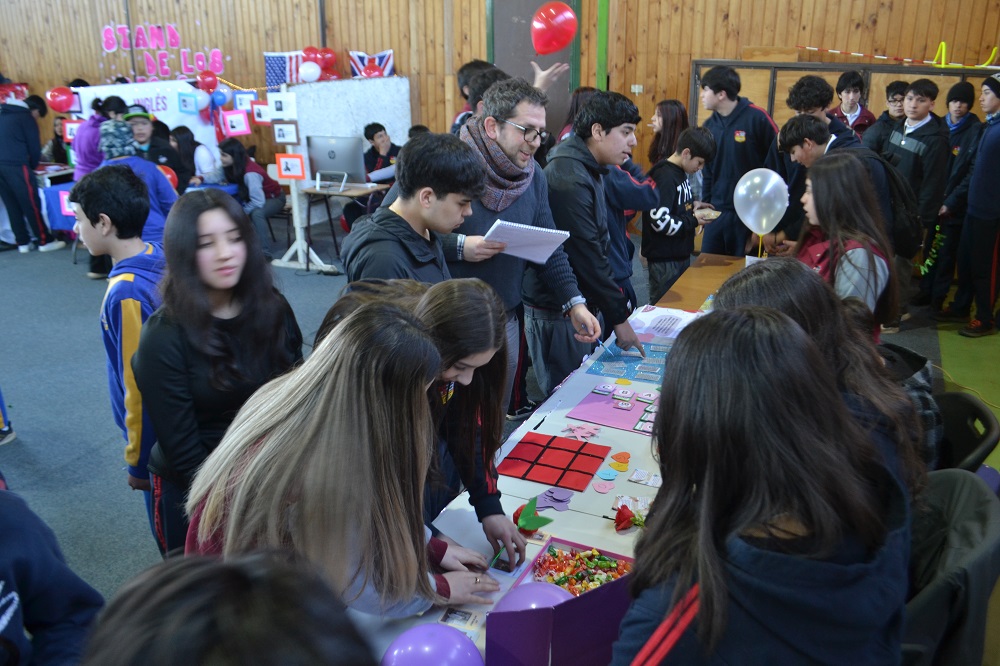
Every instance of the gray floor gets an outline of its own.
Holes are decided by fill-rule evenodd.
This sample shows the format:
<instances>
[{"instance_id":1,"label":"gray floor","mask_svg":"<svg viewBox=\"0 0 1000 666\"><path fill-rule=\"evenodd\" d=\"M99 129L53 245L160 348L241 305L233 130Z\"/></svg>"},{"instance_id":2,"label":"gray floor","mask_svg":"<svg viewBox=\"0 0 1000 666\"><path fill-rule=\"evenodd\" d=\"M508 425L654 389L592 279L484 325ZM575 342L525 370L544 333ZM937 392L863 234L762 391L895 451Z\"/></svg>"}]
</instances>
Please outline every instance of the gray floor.
<instances>
[{"instance_id":1,"label":"gray floor","mask_svg":"<svg viewBox=\"0 0 1000 666\"><path fill-rule=\"evenodd\" d=\"M18 440L0 449L0 468L9 483L54 530L73 569L107 596L131 576L159 560L139 494L128 489L123 469L121 436L113 422L108 400L104 354L98 316L106 282L85 279L87 254L79 251L79 265L72 264L69 250L47 254L0 252L0 340L4 341L0 358L0 384ZM324 314L345 284L345 278L276 268L277 281L294 309L306 340L310 342ZM895 340L939 361L940 357L932 325L918 315ZM322 224L314 226L316 250L325 261L333 260L329 228ZM634 281L641 303L647 294L644 271L636 260ZM274 224L278 239L285 239L281 221ZM537 398L537 386L529 386L529 393Z\"/></svg>"}]
</instances>

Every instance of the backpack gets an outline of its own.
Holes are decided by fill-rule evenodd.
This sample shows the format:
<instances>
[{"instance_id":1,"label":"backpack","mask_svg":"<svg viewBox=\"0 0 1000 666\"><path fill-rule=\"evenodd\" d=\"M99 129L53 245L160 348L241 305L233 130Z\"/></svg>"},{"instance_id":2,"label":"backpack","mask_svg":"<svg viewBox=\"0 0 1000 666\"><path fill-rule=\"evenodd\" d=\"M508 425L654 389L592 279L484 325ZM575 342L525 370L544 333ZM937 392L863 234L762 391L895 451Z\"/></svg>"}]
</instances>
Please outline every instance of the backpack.
<instances>
[{"instance_id":1,"label":"backpack","mask_svg":"<svg viewBox=\"0 0 1000 666\"><path fill-rule=\"evenodd\" d=\"M891 242L896 255L908 258L916 256L923 243L924 229L920 219L917 198L908 181L896 167L875 151L865 148L850 148L846 149L859 158L875 158L883 167L890 192L890 202L893 218Z\"/></svg>"}]
</instances>

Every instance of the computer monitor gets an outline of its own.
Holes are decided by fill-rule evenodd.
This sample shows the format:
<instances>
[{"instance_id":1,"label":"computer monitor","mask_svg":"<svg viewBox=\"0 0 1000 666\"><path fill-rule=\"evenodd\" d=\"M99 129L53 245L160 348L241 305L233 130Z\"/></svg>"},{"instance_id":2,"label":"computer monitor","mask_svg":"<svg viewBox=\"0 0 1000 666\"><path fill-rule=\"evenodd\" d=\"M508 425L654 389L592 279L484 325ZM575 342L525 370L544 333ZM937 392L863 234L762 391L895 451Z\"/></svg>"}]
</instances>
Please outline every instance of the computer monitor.
<instances>
[{"instance_id":1,"label":"computer monitor","mask_svg":"<svg viewBox=\"0 0 1000 666\"><path fill-rule=\"evenodd\" d=\"M308 136L307 143L309 160L316 187L343 186L347 184L363 184L367 181L363 154L365 147L365 139L358 137Z\"/></svg>"}]
</instances>

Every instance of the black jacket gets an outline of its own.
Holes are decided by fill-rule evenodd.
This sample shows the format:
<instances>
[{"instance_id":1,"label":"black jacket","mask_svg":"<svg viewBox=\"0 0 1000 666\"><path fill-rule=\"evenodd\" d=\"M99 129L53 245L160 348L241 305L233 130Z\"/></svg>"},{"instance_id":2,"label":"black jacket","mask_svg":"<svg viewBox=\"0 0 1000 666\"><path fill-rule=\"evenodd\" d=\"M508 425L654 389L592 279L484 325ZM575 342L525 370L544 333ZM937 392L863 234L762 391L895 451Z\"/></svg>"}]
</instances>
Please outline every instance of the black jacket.
<instances>
[{"instance_id":1,"label":"black jacket","mask_svg":"<svg viewBox=\"0 0 1000 666\"><path fill-rule=\"evenodd\" d=\"M590 307L599 309L604 315L607 327L612 327L626 321L631 312L628 299L616 282L609 258L610 242L602 176L608 170L598 164L583 139L573 135L554 148L548 156L548 163L544 170L549 186L549 202L556 228L569 232L570 236L564 246L582 294ZM527 273L524 285L524 300L528 305L560 311L562 305L547 283L541 280L538 272L531 267Z\"/></svg>"},{"instance_id":2,"label":"black jacket","mask_svg":"<svg viewBox=\"0 0 1000 666\"><path fill-rule=\"evenodd\" d=\"M249 349L240 343L240 330L247 320L244 314L228 320L214 319L213 325L236 353L236 362L245 376L229 389L220 389L210 381L213 369L210 359L193 345L184 329L162 307L152 314L143 326L138 349L132 359L133 372L156 435L156 442L151 451L147 465L150 472L167 479L180 488L187 490L201 464L218 445L239 410L257 389L275 377L285 372L302 359L302 335L290 306L284 301L285 348L287 361L275 368L269 358L254 357Z\"/></svg>"},{"instance_id":3,"label":"black jacket","mask_svg":"<svg viewBox=\"0 0 1000 666\"><path fill-rule=\"evenodd\" d=\"M650 171L650 175L656 183L659 200L655 206L642 212L642 254L649 262L680 260L690 257L694 248L694 237L698 222L694 215L694 202L690 185L686 174L681 167L667 160L661 160Z\"/></svg>"},{"instance_id":4,"label":"black jacket","mask_svg":"<svg viewBox=\"0 0 1000 666\"><path fill-rule=\"evenodd\" d=\"M29 109L18 104L2 104L0 108L0 164L19 166L27 166L32 169L36 168L39 164L41 152L40 136L37 124Z\"/></svg>"},{"instance_id":5,"label":"black jacket","mask_svg":"<svg viewBox=\"0 0 1000 666\"><path fill-rule=\"evenodd\" d=\"M890 134L886 151L893 156L893 162L904 176L908 179L917 198L919 215L922 223L927 227L932 228L937 219L939 210L944 202L944 193L947 180L947 158L949 150L948 128L939 117L932 113L930 121L907 135L902 124L895 127Z\"/></svg>"},{"instance_id":6,"label":"black jacket","mask_svg":"<svg viewBox=\"0 0 1000 666\"><path fill-rule=\"evenodd\" d=\"M371 215L358 219L343 244L342 255L348 281L374 278L387 279L410 279L434 284L451 278L443 253L441 243L435 232L430 232L430 240L423 238L401 217L387 207L380 207Z\"/></svg>"},{"instance_id":7,"label":"black jacket","mask_svg":"<svg viewBox=\"0 0 1000 666\"><path fill-rule=\"evenodd\" d=\"M190 180L194 175L194 170L185 166L182 161L178 152L170 146L169 142L153 136L147 150L139 150L138 154L147 160L159 165L167 166L174 170L178 179L177 191L182 193L186 188Z\"/></svg>"},{"instance_id":8,"label":"black jacket","mask_svg":"<svg viewBox=\"0 0 1000 666\"><path fill-rule=\"evenodd\" d=\"M867 147L884 156L885 156L889 138L893 130L903 121L901 120L895 120L890 117L887 111L884 111L877 119L875 123L865 131L862 137L862 143Z\"/></svg>"}]
</instances>

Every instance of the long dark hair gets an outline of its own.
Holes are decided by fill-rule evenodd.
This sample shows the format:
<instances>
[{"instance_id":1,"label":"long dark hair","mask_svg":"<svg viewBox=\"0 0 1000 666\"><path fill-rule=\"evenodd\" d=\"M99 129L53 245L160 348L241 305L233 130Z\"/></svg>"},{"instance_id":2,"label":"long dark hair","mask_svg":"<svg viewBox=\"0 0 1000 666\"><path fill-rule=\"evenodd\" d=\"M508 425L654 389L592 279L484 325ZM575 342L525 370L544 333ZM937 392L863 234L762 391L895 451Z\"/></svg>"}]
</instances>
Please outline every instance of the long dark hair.
<instances>
[{"instance_id":1,"label":"long dark hair","mask_svg":"<svg viewBox=\"0 0 1000 666\"><path fill-rule=\"evenodd\" d=\"M598 89L590 86L581 86L574 90L570 99L567 115L565 121L559 129L560 133L564 127L570 126L572 133L572 126L578 113ZM561 138L561 136L555 137L557 143Z\"/></svg>"},{"instance_id":2,"label":"long dark hair","mask_svg":"<svg viewBox=\"0 0 1000 666\"><path fill-rule=\"evenodd\" d=\"M666 362L658 414L654 423L653 444L663 481L638 542L632 584L633 594L676 578L671 605L676 605L696 582L699 587L698 639L710 654L725 632L729 590L725 571L726 541L735 537L762 534L779 548L786 538L802 531L807 538L795 539L795 553L806 558L829 557L849 535L871 550L880 547L888 529L876 487L887 476L877 463L874 447L854 423L814 342L789 317L769 308L752 307L713 312L685 327ZM782 428L773 427L772 413L776 403L782 407ZM791 534L786 526L800 528Z\"/></svg>"},{"instance_id":3,"label":"long dark hair","mask_svg":"<svg viewBox=\"0 0 1000 666\"><path fill-rule=\"evenodd\" d=\"M889 271L889 281L877 300L874 315L877 323L886 324L896 319L899 305L897 280L893 266L892 253L878 203L866 169L859 159L847 152L839 151L824 155L809 168L808 173L818 225L830 243L831 263L829 282L835 284L838 261L846 255L845 247L848 241L858 242L867 254L870 270L866 281L873 286L876 282L876 264L874 247L880 251ZM811 224L803 224L800 242L809 234Z\"/></svg>"},{"instance_id":4,"label":"long dark hair","mask_svg":"<svg viewBox=\"0 0 1000 666\"><path fill-rule=\"evenodd\" d=\"M814 271L798 260L790 257L777 257L748 266L726 280L715 295L714 306L716 310L728 310L746 306L763 306L776 309L790 317L815 341L840 389L860 398L884 418L891 426L906 482L912 494L916 495L924 484L926 473L919 451L922 435L919 421L912 402L887 372L870 334L864 335L855 330L846 315L844 306L831 287Z\"/></svg>"},{"instance_id":5,"label":"long dark hair","mask_svg":"<svg viewBox=\"0 0 1000 666\"><path fill-rule=\"evenodd\" d=\"M451 451L460 468L471 472L477 434L480 438L485 458L489 461L500 447L505 419L502 391L497 388L506 386L507 357L506 330L506 310L498 293L484 281L474 278L448 280L431 286L416 306L415 313L427 326L442 355L442 370L448 369L463 358L493 349L497 350L488 363L476 370L469 386L456 385L454 395L447 408L458 417L449 419L449 424L456 424L459 431L455 440L467 444ZM439 394L435 403L441 405Z\"/></svg>"},{"instance_id":6,"label":"long dark hair","mask_svg":"<svg viewBox=\"0 0 1000 666\"><path fill-rule=\"evenodd\" d=\"M194 155L198 146L203 145L195 139L193 132L187 126L181 125L171 130L171 135L175 140L177 144L177 150L184 165L189 167L192 174L196 172Z\"/></svg>"},{"instance_id":7,"label":"long dark hair","mask_svg":"<svg viewBox=\"0 0 1000 666\"><path fill-rule=\"evenodd\" d=\"M218 145L219 150L232 158L233 162L231 166L224 167L224 173L226 181L237 186L240 198L244 201L249 201L249 191L245 182L246 167L249 157L245 147L236 138L228 138Z\"/></svg>"},{"instance_id":8,"label":"long dark hair","mask_svg":"<svg viewBox=\"0 0 1000 666\"><path fill-rule=\"evenodd\" d=\"M52 143L52 158L55 163L68 164L68 156L64 142L63 136L61 132L54 132ZM68 119L64 116L56 116L53 120L53 126L55 126L55 120L64 121Z\"/></svg>"},{"instance_id":9,"label":"long dark hair","mask_svg":"<svg viewBox=\"0 0 1000 666\"><path fill-rule=\"evenodd\" d=\"M168 271L161 284L164 310L180 325L194 346L209 358L213 369L211 381L218 388L228 388L245 376L244 369L239 367L237 358L252 359L262 368L288 368L294 360L288 349L286 323L288 304L275 288L271 269L263 254L253 225L237 201L220 190L211 188L184 193L173 206L166 220L163 243ZM234 221L246 247L246 262L239 281L233 290L233 298L242 305L239 357L214 325L207 290L200 277L197 262L198 236L198 219L204 212L217 209L223 211Z\"/></svg>"},{"instance_id":10,"label":"long dark hair","mask_svg":"<svg viewBox=\"0 0 1000 666\"><path fill-rule=\"evenodd\" d=\"M668 158L675 152L679 135L689 127L689 122L687 112L682 102L672 99L659 102L656 108L661 118L661 130L655 133L648 154L651 167L660 161Z\"/></svg>"}]
</instances>

